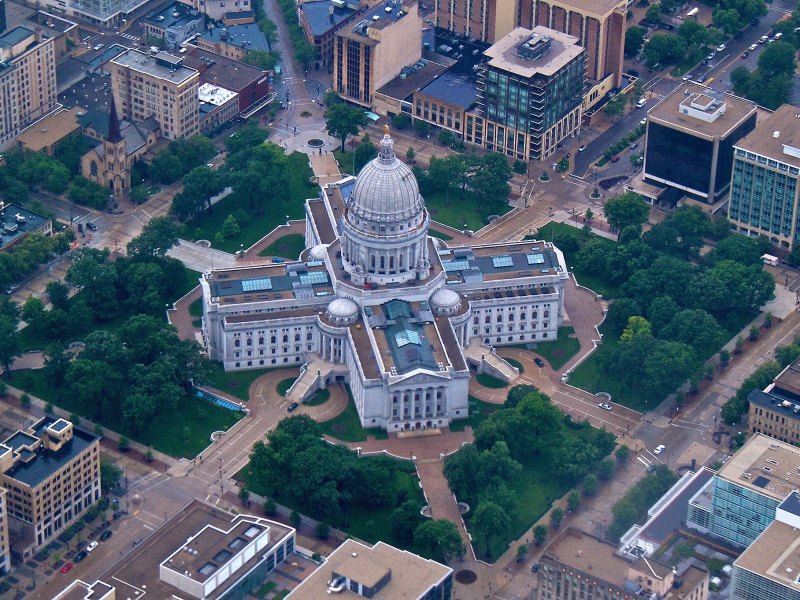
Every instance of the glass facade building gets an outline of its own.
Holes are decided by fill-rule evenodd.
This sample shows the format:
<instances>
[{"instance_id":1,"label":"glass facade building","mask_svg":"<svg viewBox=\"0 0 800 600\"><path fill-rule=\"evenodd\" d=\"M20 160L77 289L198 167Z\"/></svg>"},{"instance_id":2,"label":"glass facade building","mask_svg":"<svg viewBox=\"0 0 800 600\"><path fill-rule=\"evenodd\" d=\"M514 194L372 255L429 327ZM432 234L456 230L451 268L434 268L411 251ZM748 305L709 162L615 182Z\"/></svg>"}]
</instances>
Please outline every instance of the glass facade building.
<instances>
[{"instance_id":1,"label":"glass facade building","mask_svg":"<svg viewBox=\"0 0 800 600\"><path fill-rule=\"evenodd\" d=\"M715 534L738 546L745 547L750 545L770 524L774 520L776 511L779 501L766 495L757 493L735 483L715 476L713 495L710 531ZM755 474L754 483L757 484L759 475Z\"/></svg>"},{"instance_id":2,"label":"glass facade building","mask_svg":"<svg viewBox=\"0 0 800 600\"><path fill-rule=\"evenodd\" d=\"M730 588L731 592L730 600L800 600L800 591L792 588L750 571L734 566Z\"/></svg>"}]
</instances>

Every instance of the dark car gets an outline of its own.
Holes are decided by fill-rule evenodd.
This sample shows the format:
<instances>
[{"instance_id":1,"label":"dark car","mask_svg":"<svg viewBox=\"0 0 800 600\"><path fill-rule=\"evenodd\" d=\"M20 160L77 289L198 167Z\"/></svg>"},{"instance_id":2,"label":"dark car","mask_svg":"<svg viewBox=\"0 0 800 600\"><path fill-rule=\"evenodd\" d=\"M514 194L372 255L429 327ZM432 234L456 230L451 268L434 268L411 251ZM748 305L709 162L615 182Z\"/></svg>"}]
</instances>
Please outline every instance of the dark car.
<instances>
[{"instance_id":1,"label":"dark car","mask_svg":"<svg viewBox=\"0 0 800 600\"><path fill-rule=\"evenodd\" d=\"M108 539L113 535L113 531L109 529L109 530L104 531L101 535L99 539L102 541L104 541Z\"/></svg>"},{"instance_id":2,"label":"dark car","mask_svg":"<svg viewBox=\"0 0 800 600\"><path fill-rule=\"evenodd\" d=\"M543 368L546 366L544 362L541 358L536 357L535 359L534 357L534 362L538 367Z\"/></svg>"},{"instance_id":3,"label":"dark car","mask_svg":"<svg viewBox=\"0 0 800 600\"><path fill-rule=\"evenodd\" d=\"M287 408L287 412L292 412L299 407L299 403L295 402L293 402L289 404Z\"/></svg>"},{"instance_id":4,"label":"dark car","mask_svg":"<svg viewBox=\"0 0 800 600\"><path fill-rule=\"evenodd\" d=\"M629 69L625 72L628 74L632 76L637 76L639 75L639 71L635 69Z\"/></svg>"},{"instance_id":5,"label":"dark car","mask_svg":"<svg viewBox=\"0 0 800 600\"><path fill-rule=\"evenodd\" d=\"M89 222L86 224L86 228L92 231L96 231L97 229L97 224L96 226L93 222Z\"/></svg>"},{"instance_id":6,"label":"dark car","mask_svg":"<svg viewBox=\"0 0 800 600\"><path fill-rule=\"evenodd\" d=\"M539 571L540 565L540 564L541 563L537 562L533 564L531 568L531 571L535 573Z\"/></svg>"},{"instance_id":7,"label":"dark car","mask_svg":"<svg viewBox=\"0 0 800 600\"><path fill-rule=\"evenodd\" d=\"M611 160L611 162L618 162L620 158L620 156L619 155L615 155Z\"/></svg>"},{"instance_id":8,"label":"dark car","mask_svg":"<svg viewBox=\"0 0 800 600\"><path fill-rule=\"evenodd\" d=\"M88 555L88 553L84 550L82 550L76 554L74 558L74 563L78 563L85 559Z\"/></svg>"}]
</instances>

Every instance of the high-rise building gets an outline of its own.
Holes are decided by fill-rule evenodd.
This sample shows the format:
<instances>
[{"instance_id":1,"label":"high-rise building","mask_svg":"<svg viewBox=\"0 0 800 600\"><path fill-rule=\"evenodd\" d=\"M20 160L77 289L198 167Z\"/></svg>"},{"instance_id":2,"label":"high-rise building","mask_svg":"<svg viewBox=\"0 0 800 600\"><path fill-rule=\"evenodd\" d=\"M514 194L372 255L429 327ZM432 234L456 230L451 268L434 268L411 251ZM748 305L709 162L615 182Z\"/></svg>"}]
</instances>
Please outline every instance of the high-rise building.
<instances>
[{"instance_id":1,"label":"high-rise building","mask_svg":"<svg viewBox=\"0 0 800 600\"><path fill-rule=\"evenodd\" d=\"M800 238L800 148L800 111L795 106L783 105L766 119L754 130L735 144L734 151L728 218L740 233L754 236L767 235L773 243L787 249L794 248Z\"/></svg>"},{"instance_id":2,"label":"high-rise building","mask_svg":"<svg viewBox=\"0 0 800 600\"><path fill-rule=\"evenodd\" d=\"M519 13L519 25L529 28L539 25L577 37L580 45L587 49L586 64L586 75L592 84L598 84L608 79L607 90L619 87L622 81L626 11L626 0L520 0ZM601 99L604 94L598 94L596 99Z\"/></svg>"},{"instance_id":3,"label":"high-rise building","mask_svg":"<svg viewBox=\"0 0 800 600\"><path fill-rule=\"evenodd\" d=\"M34 27L19 26L0 34L0 149L8 148L17 134L30 124L53 110L57 105L54 45L54 40L45 36Z\"/></svg>"},{"instance_id":4,"label":"high-rise building","mask_svg":"<svg viewBox=\"0 0 800 600\"><path fill-rule=\"evenodd\" d=\"M416 0L409 0L389 5L382 3L363 14L355 25L348 25L336 31L333 46L333 88L346 100L368 107L372 105L374 92L399 74L403 67L420 61L422 48L422 24Z\"/></svg>"},{"instance_id":5,"label":"high-rise building","mask_svg":"<svg viewBox=\"0 0 800 600\"><path fill-rule=\"evenodd\" d=\"M735 144L754 129L756 124L756 103L724 94L698 84L686 83L678 87L648 112L643 173L644 183L670 187L700 201L712 204L721 199L729 189Z\"/></svg>"},{"instance_id":6,"label":"high-rise building","mask_svg":"<svg viewBox=\"0 0 800 600\"><path fill-rule=\"evenodd\" d=\"M0 0L0 36L4 33L6 29L6 19L5 4L5 0Z\"/></svg>"},{"instance_id":7,"label":"high-rise building","mask_svg":"<svg viewBox=\"0 0 800 600\"><path fill-rule=\"evenodd\" d=\"M125 17L146 3L148 0L38 0L37 5L54 8L56 13L81 18L96 24L109 27L122 25Z\"/></svg>"},{"instance_id":8,"label":"high-rise building","mask_svg":"<svg viewBox=\"0 0 800 600\"><path fill-rule=\"evenodd\" d=\"M437 27L452 31L467 38L477 39L484 42L493 43L499 40L509 33L516 27L518 6L517 0L436 0L435 22Z\"/></svg>"},{"instance_id":9,"label":"high-rise building","mask_svg":"<svg viewBox=\"0 0 800 600\"><path fill-rule=\"evenodd\" d=\"M0 486L7 491L5 495L12 551L16 557L26 560L47 544L84 514L100 497L101 487L99 451L99 438L77 427L65 419L45 417L26 430L13 433L0 444Z\"/></svg>"},{"instance_id":10,"label":"high-rise building","mask_svg":"<svg viewBox=\"0 0 800 600\"><path fill-rule=\"evenodd\" d=\"M467 131L473 142L521 161L542 160L553 154L560 142L577 131L580 126L582 97L585 79L585 52L576 37L538 26L532 29L517 28L484 52L487 62L482 63L478 71L478 94L476 114L482 118L482 122L467 114Z\"/></svg>"},{"instance_id":11,"label":"high-rise building","mask_svg":"<svg viewBox=\"0 0 800 600\"><path fill-rule=\"evenodd\" d=\"M131 121L144 121L152 116L161 128L161 135L169 140L193 136L199 133L199 101L198 97L199 71L182 65L182 59L162 51L152 56L135 50L129 50L111 61L108 67L111 73L112 88L116 105L122 117Z\"/></svg>"},{"instance_id":12,"label":"high-rise building","mask_svg":"<svg viewBox=\"0 0 800 600\"><path fill-rule=\"evenodd\" d=\"M777 507L775 519L739 557L734 563L729 590L730 600L800 600L800 537L797 532L800 527L800 493L794 491Z\"/></svg>"}]
</instances>

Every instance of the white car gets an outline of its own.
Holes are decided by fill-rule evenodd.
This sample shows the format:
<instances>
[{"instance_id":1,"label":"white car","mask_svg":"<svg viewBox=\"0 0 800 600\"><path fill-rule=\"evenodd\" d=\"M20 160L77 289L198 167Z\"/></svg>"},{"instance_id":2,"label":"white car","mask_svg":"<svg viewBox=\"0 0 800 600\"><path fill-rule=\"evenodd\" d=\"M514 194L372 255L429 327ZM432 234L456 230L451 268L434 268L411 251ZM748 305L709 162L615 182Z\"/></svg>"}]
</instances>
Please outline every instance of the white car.
<instances>
[{"instance_id":1,"label":"white car","mask_svg":"<svg viewBox=\"0 0 800 600\"><path fill-rule=\"evenodd\" d=\"M85 550L88 553L92 552L99 544L96 540L92 540L87 546Z\"/></svg>"},{"instance_id":2,"label":"white car","mask_svg":"<svg viewBox=\"0 0 800 600\"><path fill-rule=\"evenodd\" d=\"M716 52L722 52L726 49L726 45L725 44L721 44L715 48Z\"/></svg>"},{"instance_id":3,"label":"white car","mask_svg":"<svg viewBox=\"0 0 800 600\"><path fill-rule=\"evenodd\" d=\"M608 411L613 411L612 406L606 403L599 403L597 406L602 409Z\"/></svg>"},{"instance_id":4,"label":"white car","mask_svg":"<svg viewBox=\"0 0 800 600\"><path fill-rule=\"evenodd\" d=\"M758 48L758 44L754 43L748 47L749 52L750 51L754 51Z\"/></svg>"},{"instance_id":5,"label":"white car","mask_svg":"<svg viewBox=\"0 0 800 600\"><path fill-rule=\"evenodd\" d=\"M661 444L663 445L659 445L654 449L653 453L654 455L658 455L662 453L665 449L665 445Z\"/></svg>"},{"instance_id":6,"label":"white car","mask_svg":"<svg viewBox=\"0 0 800 600\"><path fill-rule=\"evenodd\" d=\"M759 38L759 42L762 44L764 44L769 38L769 36L765 35L764 35Z\"/></svg>"}]
</instances>

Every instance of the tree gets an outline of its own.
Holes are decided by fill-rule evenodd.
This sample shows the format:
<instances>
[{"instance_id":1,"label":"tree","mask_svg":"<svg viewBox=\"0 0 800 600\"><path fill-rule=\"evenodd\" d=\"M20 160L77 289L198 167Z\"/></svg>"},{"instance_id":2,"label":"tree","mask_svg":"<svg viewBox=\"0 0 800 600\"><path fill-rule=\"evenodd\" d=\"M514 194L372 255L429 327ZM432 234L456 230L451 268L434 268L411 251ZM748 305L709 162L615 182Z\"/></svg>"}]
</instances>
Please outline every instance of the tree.
<instances>
[{"instance_id":1,"label":"tree","mask_svg":"<svg viewBox=\"0 0 800 600\"><path fill-rule=\"evenodd\" d=\"M52 386L58 390L60 396L63 384L70 365L70 355L64 352L59 344L53 344L46 347L43 353L44 357L44 372L48 382Z\"/></svg>"},{"instance_id":2,"label":"tree","mask_svg":"<svg viewBox=\"0 0 800 600\"><path fill-rule=\"evenodd\" d=\"M564 516L564 511L561 507L557 506L552 509L550 516L550 520L551 526L555 529L559 528Z\"/></svg>"},{"instance_id":3,"label":"tree","mask_svg":"<svg viewBox=\"0 0 800 600\"><path fill-rule=\"evenodd\" d=\"M324 522L319 522L315 528L315 534L318 538L323 540L328 539L330 531L330 527Z\"/></svg>"},{"instance_id":4,"label":"tree","mask_svg":"<svg viewBox=\"0 0 800 600\"><path fill-rule=\"evenodd\" d=\"M295 529L299 528L302 521L302 518L300 514L297 510L292 510L290 514L290 522Z\"/></svg>"},{"instance_id":5,"label":"tree","mask_svg":"<svg viewBox=\"0 0 800 600\"><path fill-rule=\"evenodd\" d=\"M3 366L6 377L10 377L10 368L14 358L21 353L21 348L20 340L17 334L17 320L6 314L0 314L0 363Z\"/></svg>"},{"instance_id":6,"label":"tree","mask_svg":"<svg viewBox=\"0 0 800 600\"><path fill-rule=\"evenodd\" d=\"M517 547L517 562L520 563L524 562L525 557L528 553L528 548L525 544L521 544L521 545Z\"/></svg>"},{"instance_id":7,"label":"tree","mask_svg":"<svg viewBox=\"0 0 800 600\"><path fill-rule=\"evenodd\" d=\"M547 538L548 532L547 527L542 524L537 524L533 529L534 540L537 546L543 545Z\"/></svg>"},{"instance_id":8,"label":"tree","mask_svg":"<svg viewBox=\"0 0 800 600\"><path fill-rule=\"evenodd\" d=\"M245 63L266 71L273 70L280 59L280 54L274 51L268 51L249 48L243 60Z\"/></svg>"},{"instance_id":9,"label":"tree","mask_svg":"<svg viewBox=\"0 0 800 600\"><path fill-rule=\"evenodd\" d=\"M624 111L627 104L627 96L624 94L618 94L607 103L604 109L604 114L612 120L616 120L624 114Z\"/></svg>"},{"instance_id":10,"label":"tree","mask_svg":"<svg viewBox=\"0 0 800 600\"><path fill-rule=\"evenodd\" d=\"M596 469L598 478L603 481L607 481L611 479L614 473L615 468L615 464L613 460L609 458L605 458L598 464Z\"/></svg>"},{"instance_id":11,"label":"tree","mask_svg":"<svg viewBox=\"0 0 800 600\"><path fill-rule=\"evenodd\" d=\"M678 35L657 33L651 36L649 43L647 43L643 51L645 62L651 68L658 64L673 63L679 62L687 54L688 48L686 41Z\"/></svg>"},{"instance_id":12,"label":"tree","mask_svg":"<svg viewBox=\"0 0 800 600\"><path fill-rule=\"evenodd\" d=\"M637 55L641 49L647 31L644 27L636 26L631 26L626 31L625 35L624 52L626 57L633 57Z\"/></svg>"},{"instance_id":13,"label":"tree","mask_svg":"<svg viewBox=\"0 0 800 600\"><path fill-rule=\"evenodd\" d=\"M593 474L589 473L584 478L582 486L583 488L583 493L587 496L593 496L596 494L599 487L599 482L598 477Z\"/></svg>"},{"instance_id":14,"label":"tree","mask_svg":"<svg viewBox=\"0 0 800 600\"><path fill-rule=\"evenodd\" d=\"M249 504L250 492L246 486L243 486L239 489L238 494L239 500L244 504Z\"/></svg>"},{"instance_id":15,"label":"tree","mask_svg":"<svg viewBox=\"0 0 800 600\"><path fill-rule=\"evenodd\" d=\"M630 298L621 298L614 301L610 304L606 318L606 324L611 328L615 335L620 335L628 325L632 317L641 315L642 312L637 302Z\"/></svg>"},{"instance_id":16,"label":"tree","mask_svg":"<svg viewBox=\"0 0 800 600\"><path fill-rule=\"evenodd\" d=\"M130 448L130 443L129 439L125 436L120 436L119 440L118 441L118 449L122 452L127 452Z\"/></svg>"},{"instance_id":17,"label":"tree","mask_svg":"<svg viewBox=\"0 0 800 600\"><path fill-rule=\"evenodd\" d=\"M678 35L682 37L689 46L701 47L706 45L709 37L709 31L707 27L697 21L691 19L687 19L678 27Z\"/></svg>"},{"instance_id":18,"label":"tree","mask_svg":"<svg viewBox=\"0 0 800 600\"><path fill-rule=\"evenodd\" d=\"M425 520L420 513L420 507L416 501L408 500L392 511L390 519L391 525L391 530L396 539L406 544L412 543L415 529Z\"/></svg>"},{"instance_id":19,"label":"tree","mask_svg":"<svg viewBox=\"0 0 800 600\"><path fill-rule=\"evenodd\" d=\"M624 343L629 342L637 335L651 335L652 333L650 324L644 317L638 316L631 316L629 319L628 324L620 337L620 342Z\"/></svg>"},{"instance_id":20,"label":"tree","mask_svg":"<svg viewBox=\"0 0 800 600\"><path fill-rule=\"evenodd\" d=\"M685 381L694 370L696 359L691 347L681 342L665 341L659 340L645 360L643 366L643 373L644 377L643 388L654 394L667 390L674 390Z\"/></svg>"},{"instance_id":21,"label":"tree","mask_svg":"<svg viewBox=\"0 0 800 600\"><path fill-rule=\"evenodd\" d=\"M237 237L240 233L240 227L233 215L229 214L226 218L222 225L221 234L223 238L228 239Z\"/></svg>"},{"instance_id":22,"label":"tree","mask_svg":"<svg viewBox=\"0 0 800 600\"><path fill-rule=\"evenodd\" d=\"M625 227L632 226L639 228L640 231L642 226L649 218L650 206L644 202L641 196L632 192L628 192L614 198L609 199L604 206L604 212L609 225L618 231L622 231Z\"/></svg>"},{"instance_id":23,"label":"tree","mask_svg":"<svg viewBox=\"0 0 800 600\"><path fill-rule=\"evenodd\" d=\"M415 163L415 158L416 154L412 146L409 146L406 153L406 158L407 162L411 163Z\"/></svg>"},{"instance_id":24,"label":"tree","mask_svg":"<svg viewBox=\"0 0 800 600\"><path fill-rule=\"evenodd\" d=\"M630 448L624 445L620 445L615 452L615 457L622 463L626 463L630 455Z\"/></svg>"},{"instance_id":25,"label":"tree","mask_svg":"<svg viewBox=\"0 0 800 600\"><path fill-rule=\"evenodd\" d=\"M468 182L469 186L489 212L498 210L506 203L511 190L509 182L512 176L512 172L507 160L502 154L492 153L487 154L479 160Z\"/></svg>"},{"instance_id":26,"label":"tree","mask_svg":"<svg viewBox=\"0 0 800 600\"><path fill-rule=\"evenodd\" d=\"M61 281L54 280L49 282L46 287L46 293L49 300L53 307L65 310L69 310L69 288Z\"/></svg>"},{"instance_id":27,"label":"tree","mask_svg":"<svg viewBox=\"0 0 800 600\"><path fill-rule=\"evenodd\" d=\"M718 348L724 336L724 332L713 316L701 309L686 309L675 314L673 318L668 325L662 328L659 334L663 339L673 340L685 343L691 346L702 356L707 356Z\"/></svg>"},{"instance_id":28,"label":"tree","mask_svg":"<svg viewBox=\"0 0 800 600\"><path fill-rule=\"evenodd\" d=\"M103 321L116 315L118 304L116 287L118 275L114 265L108 262L108 250L100 251L93 249L82 249L77 251L72 265L67 272L66 279L69 283L88 290L86 301L94 313L95 318Z\"/></svg>"},{"instance_id":29,"label":"tree","mask_svg":"<svg viewBox=\"0 0 800 600\"><path fill-rule=\"evenodd\" d=\"M139 235L130 242L127 247L128 254L132 256L142 256L146 257L153 256L164 256L168 250L178 242L178 237L182 232L182 228L166 216L152 218L142 229Z\"/></svg>"},{"instance_id":30,"label":"tree","mask_svg":"<svg viewBox=\"0 0 800 600\"><path fill-rule=\"evenodd\" d=\"M41 299L34 296L29 296L23 305L21 313L21 317L31 328L35 332L42 332L44 321L44 304Z\"/></svg>"},{"instance_id":31,"label":"tree","mask_svg":"<svg viewBox=\"0 0 800 600\"><path fill-rule=\"evenodd\" d=\"M403 130L408 129L411 125L411 117L406 113L401 112L392 118L392 127L398 130Z\"/></svg>"},{"instance_id":32,"label":"tree","mask_svg":"<svg viewBox=\"0 0 800 600\"><path fill-rule=\"evenodd\" d=\"M123 472L116 464L101 456L100 463L101 479L103 491L107 492L116 488L122 478Z\"/></svg>"},{"instance_id":33,"label":"tree","mask_svg":"<svg viewBox=\"0 0 800 600\"><path fill-rule=\"evenodd\" d=\"M360 171L361 168L377 156L377 149L370 139L369 135L365 135L355 150L354 162L356 171Z\"/></svg>"},{"instance_id":34,"label":"tree","mask_svg":"<svg viewBox=\"0 0 800 600\"><path fill-rule=\"evenodd\" d=\"M494 540L505 535L511 526L511 519L505 510L495 502L484 500L477 507L473 516L470 520L470 527L473 537L476 541L479 547L482 547L486 556L491 556L492 544Z\"/></svg>"},{"instance_id":35,"label":"tree","mask_svg":"<svg viewBox=\"0 0 800 600\"><path fill-rule=\"evenodd\" d=\"M107 205L110 193L107 188L85 178L81 176L76 176L69 185L67 196L68 194L70 201L97 209L104 209Z\"/></svg>"},{"instance_id":36,"label":"tree","mask_svg":"<svg viewBox=\"0 0 800 600\"><path fill-rule=\"evenodd\" d=\"M645 19L650 23L656 24L660 22L661 18L661 3L655 3L648 7L645 15Z\"/></svg>"},{"instance_id":37,"label":"tree","mask_svg":"<svg viewBox=\"0 0 800 600\"><path fill-rule=\"evenodd\" d=\"M567 503L569 512L575 512L579 508L581 499L580 494L576 490L572 490L567 497Z\"/></svg>"},{"instance_id":38,"label":"tree","mask_svg":"<svg viewBox=\"0 0 800 600\"><path fill-rule=\"evenodd\" d=\"M450 556L463 554L463 544L458 531L453 523L444 519L427 520L419 525L415 530L413 536L414 543L420 550L422 555L441 562L446 562Z\"/></svg>"},{"instance_id":39,"label":"tree","mask_svg":"<svg viewBox=\"0 0 800 600\"><path fill-rule=\"evenodd\" d=\"M263 510L266 516L274 516L277 511L277 505L273 498L268 498L264 501Z\"/></svg>"},{"instance_id":40,"label":"tree","mask_svg":"<svg viewBox=\"0 0 800 600\"><path fill-rule=\"evenodd\" d=\"M345 145L347 137L351 135L356 135L361 127L365 127L368 123L368 119L363 109L352 107L343 103L337 103L328 107L325 113L326 129L329 134L340 139L342 152L346 150Z\"/></svg>"},{"instance_id":41,"label":"tree","mask_svg":"<svg viewBox=\"0 0 800 600\"><path fill-rule=\"evenodd\" d=\"M430 128L429 124L425 121L421 119L416 119L413 125L414 130L420 137L424 137L428 135Z\"/></svg>"}]
</instances>

